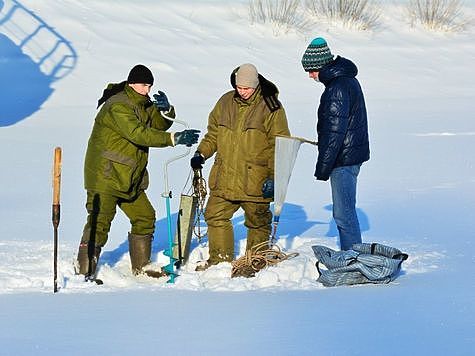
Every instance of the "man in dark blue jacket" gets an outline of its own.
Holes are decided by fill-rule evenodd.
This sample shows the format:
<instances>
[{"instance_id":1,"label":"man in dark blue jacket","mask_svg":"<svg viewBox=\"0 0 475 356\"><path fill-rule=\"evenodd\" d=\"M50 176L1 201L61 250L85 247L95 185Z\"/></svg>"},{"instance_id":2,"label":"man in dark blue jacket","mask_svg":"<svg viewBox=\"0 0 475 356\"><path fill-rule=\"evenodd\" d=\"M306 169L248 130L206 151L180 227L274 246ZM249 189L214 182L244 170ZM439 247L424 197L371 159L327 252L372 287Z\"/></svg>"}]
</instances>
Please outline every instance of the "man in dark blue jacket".
<instances>
[{"instance_id":1,"label":"man in dark blue jacket","mask_svg":"<svg viewBox=\"0 0 475 356\"><path fill-rule=\"evenodd\" d=\"M315 38L309 45L302 58L303 69L309 73L309 77L324 84L325 89L320 99L317 127L318 139L318 157L314 174L317 180L327 181L330 177L333 205L333 216L339 231L341 250L349 250L354 243L362 243L361 234L355 206L357 179L361 164L369 159L369 146L367 116L364 98L360 85L356 77L358 71L356 65L349 60L339 56L334 58L324 38Z\"/></svg>"}]
</instances>

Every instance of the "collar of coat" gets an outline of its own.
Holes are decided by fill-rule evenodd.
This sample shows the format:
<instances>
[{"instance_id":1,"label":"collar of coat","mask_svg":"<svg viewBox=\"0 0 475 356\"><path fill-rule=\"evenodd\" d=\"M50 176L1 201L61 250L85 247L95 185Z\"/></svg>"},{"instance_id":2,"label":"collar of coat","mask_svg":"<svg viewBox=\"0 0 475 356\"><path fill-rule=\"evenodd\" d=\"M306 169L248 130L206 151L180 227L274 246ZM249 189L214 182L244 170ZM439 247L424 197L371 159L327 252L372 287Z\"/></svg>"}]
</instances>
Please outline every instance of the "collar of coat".
<instances>
[{"instance_id":1,"label":"collar of coat","mask_svg":"<svg viewBox=\"0 0 475 356\"><path fill-rule=\"evenodd\" d=\"M124 90L126 83L126 81L124 81L120 83L114 83L108 84L106 88L103 91L102 97L98 99L97 109L98 108L106 101L111 97L115 95Z\"/></svg>"},{"instance_id":2,"label":"collar of coat","mask_svg":"<svg viewBox=\"0 0 475 356\"><path fill-rule=\"evenodd\" d=\"M125 91L129 97L135 98L134 102L138 102L143 100L145 107L152 105L152 101L148 95L141 95L127 85L127 80L119 83L109 83L102 93L101 98L97 102L97 108L107 101L111 97L121 92Z\"/></svg>"},{"instance_id":3,"label":"collar of coat","mask_svg":"<svg viewBox=\"0 0 475 356\"><path fill-rule=\"evenodd\" d=\"M278 99L278 95L279 93L278 89L275 84L266 79L265 77L258 73L259 87L260 85L260 92L267 106L271 112L273 112L281 108L281 104ZM239 67L233 70L230 77L230 81L232 86L235 90L237 95L236 82L236 73L239 68Z\"/></svg>"},{"instance_id":4,"label":"collar of coat","mask_svg":"<svg viewBox=\"0 0 475 356\"><path fill-rule=\"evenodd\" d=\"M150 97L137 94L133 89L128 86L126 81L118 83L111 83L107 85L106 89L104 89L102 96L98 101L97 108L100 106L110 98L115 95L123 91L125 91L129 97L132 97L139 100L134 100L134 102L143 100L147 104L151 105Z\"/></svg>"},{"instance_id":5,"label":"collar of coat","mask_svg":"<svg viewBox=\"0 0 475 356\"><path fill-rule=\"evenodd\" d=\"M334 79L338 77L342 77L353 78L357 76L358 70L355 64L350 60L340 56L337 56L337 58L328 64L323 67L320 71L319 76L319 80L326 86Z\"/></svg>"}]
</instances>

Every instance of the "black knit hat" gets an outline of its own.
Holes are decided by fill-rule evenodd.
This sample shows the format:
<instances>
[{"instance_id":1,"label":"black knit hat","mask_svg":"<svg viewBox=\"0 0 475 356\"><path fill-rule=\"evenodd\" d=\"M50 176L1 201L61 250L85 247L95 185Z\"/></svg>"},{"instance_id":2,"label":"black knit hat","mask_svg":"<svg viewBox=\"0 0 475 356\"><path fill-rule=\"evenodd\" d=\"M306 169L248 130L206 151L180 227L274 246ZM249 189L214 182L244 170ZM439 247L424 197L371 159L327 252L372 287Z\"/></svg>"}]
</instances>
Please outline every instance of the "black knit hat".
<instances>
[{"instance_id":1,"label":"black knit hat","mask_svg":"<svg viewBox=\"0 0 475 356\"><path fill-rule=\"evenodd\" d=\"M141 64L137 64L139 65L134 66L129 73L127 80L129 84L137 83L141 83L153 85L154 81L154 79L151 71L145 66Z\"/></svg>"}]
</instances>

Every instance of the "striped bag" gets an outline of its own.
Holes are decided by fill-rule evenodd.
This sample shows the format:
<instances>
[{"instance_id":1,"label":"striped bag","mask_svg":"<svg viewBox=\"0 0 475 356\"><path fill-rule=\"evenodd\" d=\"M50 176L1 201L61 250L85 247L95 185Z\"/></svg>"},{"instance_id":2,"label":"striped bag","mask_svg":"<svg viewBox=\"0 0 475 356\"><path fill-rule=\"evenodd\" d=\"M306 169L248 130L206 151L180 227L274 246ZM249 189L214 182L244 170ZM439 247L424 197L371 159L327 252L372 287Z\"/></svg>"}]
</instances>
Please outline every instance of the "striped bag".
<instances>
[{"instance_id":1,"label":"striped bag","mask_svg":"<svg viewBox=\"0 0 475 356\"><path fill-rule=\"evenodd\" d=\"M319 245L311 246L317 259L316 265L319 275L317 281L328 287L333 286L372 283L380 284L387 283L394 280L398 276L402 262L408 258L408 255L395 248L376 243L362 243L358 244L354 244L350 250L342 251L336 251L324 246ZM322 269L320 265L324 265L327 269Z\"/></svg>"}]
</instances>

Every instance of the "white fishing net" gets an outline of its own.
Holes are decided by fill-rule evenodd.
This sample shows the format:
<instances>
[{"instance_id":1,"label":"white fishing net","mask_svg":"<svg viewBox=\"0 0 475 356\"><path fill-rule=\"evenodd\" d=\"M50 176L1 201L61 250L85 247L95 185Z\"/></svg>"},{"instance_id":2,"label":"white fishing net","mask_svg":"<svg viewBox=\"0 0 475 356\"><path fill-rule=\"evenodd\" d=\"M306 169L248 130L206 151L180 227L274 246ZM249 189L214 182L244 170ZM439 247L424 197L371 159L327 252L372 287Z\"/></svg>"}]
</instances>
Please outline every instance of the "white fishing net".
<instances>
[{"instance_id":1,"label":"white fishing net","mask_svg":"<svg viewBox=\"0 0 475 356\"><path fill-rule=\"evenodd\" d=\"M300 138L291 137L277 136L275 144L275 156L274 189L274 219L277 220L280 215L286 196L287 189L300 146L303 142Z\"/></svg>"}]
</instances>

